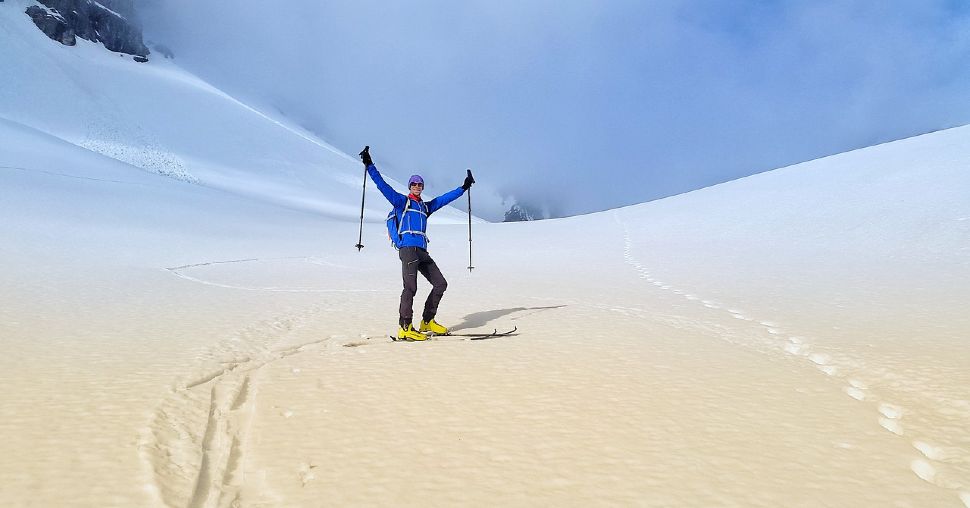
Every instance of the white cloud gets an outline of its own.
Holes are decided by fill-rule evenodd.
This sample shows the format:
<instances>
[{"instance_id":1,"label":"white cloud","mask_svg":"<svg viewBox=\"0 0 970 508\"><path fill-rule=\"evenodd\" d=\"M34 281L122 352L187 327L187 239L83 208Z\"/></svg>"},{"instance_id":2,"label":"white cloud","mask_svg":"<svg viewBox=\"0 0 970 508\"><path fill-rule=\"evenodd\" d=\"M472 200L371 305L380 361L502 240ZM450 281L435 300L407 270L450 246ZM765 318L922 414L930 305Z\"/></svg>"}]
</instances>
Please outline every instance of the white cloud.
<instances>
[{"instance_id":1,"label":"white cloud","mask_svg":"<svg viewBox=\"0 0 970 508\"><path fill-rule=\"evenodd\" d=\"M481 195L495 195L491 208L501 208L500 195L561 208L562 213L577 213L641 201L852 148L970 121L970 104L964 92L970 84L968 16L943 0L883 3L834 1L740 6L697 1L471 2L323 2L304 0L282 4L171 0L147 5L146 31L174 49L184 65L232 92L272 104L352 154L365 144L373 145L376 159L401 177L416 171L436 180L460 182L466 166L478 170Z\"/></svg>"}]
</instances>

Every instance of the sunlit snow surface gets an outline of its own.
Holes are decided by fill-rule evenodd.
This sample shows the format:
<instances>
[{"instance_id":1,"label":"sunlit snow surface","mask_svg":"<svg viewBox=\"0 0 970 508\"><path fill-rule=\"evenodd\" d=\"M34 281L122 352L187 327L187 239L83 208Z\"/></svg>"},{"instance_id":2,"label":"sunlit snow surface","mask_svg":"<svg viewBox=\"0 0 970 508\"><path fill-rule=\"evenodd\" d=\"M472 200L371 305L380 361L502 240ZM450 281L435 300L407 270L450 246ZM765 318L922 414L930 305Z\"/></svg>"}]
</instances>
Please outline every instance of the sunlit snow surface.
<instances>
[{"instance_id":1,"label":"sunlit snow surface","mask_svg":"<svg viewBox=\"0 0 970 508\"><path fill-rule=\"evenodd\" d=\"M0 89L0 378L0 504L7 506L232 506L408 505L871 506L970 506L970 269L970 128L959 128L802 164L665 200L571 219L512 224L475 224L472 272L468 272L468 228L456 209L431 222L431 250L450 283L438 318L463 332L519 326L518 336L482 341L393 342L401 267L379 221L388 206L370 185L362 251L357 252L360 165L283 121L260 114L162 61L140 66L92 46L61 48L20 18L25 1L0 3L5 83Z\"/></svg>"}]
</instances>

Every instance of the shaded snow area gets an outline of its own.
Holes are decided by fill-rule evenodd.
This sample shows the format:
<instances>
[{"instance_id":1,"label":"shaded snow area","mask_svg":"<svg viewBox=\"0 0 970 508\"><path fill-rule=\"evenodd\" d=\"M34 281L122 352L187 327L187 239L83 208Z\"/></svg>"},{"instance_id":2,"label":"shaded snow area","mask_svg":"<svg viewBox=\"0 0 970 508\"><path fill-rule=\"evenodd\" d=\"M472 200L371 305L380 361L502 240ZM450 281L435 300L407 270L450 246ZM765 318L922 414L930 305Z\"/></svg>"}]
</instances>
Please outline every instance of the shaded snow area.
<instances>
[{"instance_id":1,"label":"shaded snow area","mask_svg":"<svg viewBox=\"0 0 970 508\"><path fill-rule=\"evenodd\" d=\"M71 49L47 40L22 13L25 1L0 3L0 65L6 77L0 96L0 387L0 506L491 506L970 507L970 260L970 127L953 129L805 163L656 202L561 220L474 225L474 271L468 271L468 228L463 210L451 209L431 217L430 251L450 283L437 319L458 333L518 327L517 335L477 341L448 337L420 343L395 343L401 267L382 224L388 205L369 183L363 251L356 250L362 168L356 160L286 122L236 101L165 61L135 66L83 42ZM417 307L430 289L421 279Z\"/></svg>"},{"instance_id":2,"label":"shaded snow area","mask_svg":"<svg viewBox=\"0 0 970 508\"><path fill-rule=\"evenodd\" d=\"M347 219L359 216L363 170L357 158L342 153L282 118L273 118L238 101L167 61L140 65L106 52L102 46L81 39L75 48L54 44L30 22L23 9L34 2L23 0L7 0L0 10L0 41L5 49L0 54L0 65L5 79L0 91L0 117L30 127L148 172L307 212ZM459 186L465 177L464 168L456 168L454 182L429 182L427 192L437 195ZM443 222L460 222L468 219L460 210L450 208L438 212L436 219ZM372 199L367 220L382 221L390 206ZM379 147L375 147L375 162L381 163ZM393 183L396 175L404 179L410 174L388 175Z\"/></svg>"}]
</instances>

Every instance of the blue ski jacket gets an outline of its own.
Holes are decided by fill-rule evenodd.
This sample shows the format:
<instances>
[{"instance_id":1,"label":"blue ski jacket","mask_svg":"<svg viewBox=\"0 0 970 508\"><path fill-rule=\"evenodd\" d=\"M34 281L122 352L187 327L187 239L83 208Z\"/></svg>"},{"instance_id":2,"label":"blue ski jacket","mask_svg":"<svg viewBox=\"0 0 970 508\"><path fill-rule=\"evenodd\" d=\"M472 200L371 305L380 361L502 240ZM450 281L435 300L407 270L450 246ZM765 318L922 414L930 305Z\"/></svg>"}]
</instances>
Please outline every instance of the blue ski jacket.
<instances>
[{"instance_id":1,"label":"blue ski jacket","mask_svg":"<svg viewBox=\"0 0 970 508\"><path fill-rule=\"evenodd\" d=\"M384 196L391 204L400 225L401 237L401 247L418 247L426 250L428 244L427 231L427 221L429 216L439 209L455 200L465 193L463 188L459 187L429 201L413 201L408 205L409 197L393 190L382 177L374 164L367 167L367 171L373 181Z\"/></svg>"}]
</instances>

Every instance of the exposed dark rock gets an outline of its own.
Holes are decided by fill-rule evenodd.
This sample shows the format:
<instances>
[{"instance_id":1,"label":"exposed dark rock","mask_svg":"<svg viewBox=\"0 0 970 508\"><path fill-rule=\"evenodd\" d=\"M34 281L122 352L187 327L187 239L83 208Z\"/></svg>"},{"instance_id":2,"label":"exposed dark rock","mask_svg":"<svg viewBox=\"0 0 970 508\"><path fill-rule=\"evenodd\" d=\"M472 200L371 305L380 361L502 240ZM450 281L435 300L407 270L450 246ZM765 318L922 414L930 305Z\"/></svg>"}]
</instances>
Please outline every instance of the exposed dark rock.
<instances>
[{"instance_id":1,"label":"exposed dark rock","mask_svg":"<svg viewBox=\"0 0 970 508\"><path fill-rule=\"evenodd\" d=\"M35 5L27 8L26 13L32 19L36 26L50 38L55 41L68 46L74 46L76 43L75 33L61 16L52 13L41 7Z\"/></svg>"},{"instance_id":2,"label":"exposed dark rock","mask_svg":"<svg viewBox=\"0 0 970 508\"><path fill-rule=\"evenodd\" d=\"M526 205L514 204L505 214L505 218L503 222L508 222L531 221L543 218L542 214L538 211Z\"/></svg>"},{"instance_id":3,"label":"exposed dark rock","mask_svg":"<svg viewBox=\"0 0 970 508\"><path fill-rule=\"evenodd\" d=\"M141 29L136 18L133 5L130 0L36 0L49 9L33 6L26 11L40 29L52 39L63 44L74 45L74 36L102 44L109 50L145 58L151 53L143 42Z\"/></svg>"}]
</instances>

